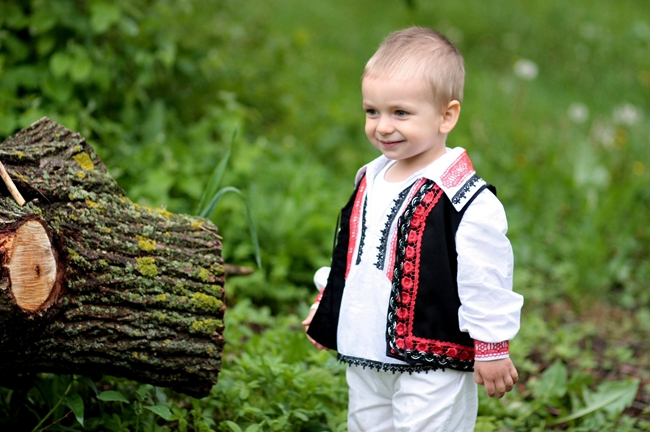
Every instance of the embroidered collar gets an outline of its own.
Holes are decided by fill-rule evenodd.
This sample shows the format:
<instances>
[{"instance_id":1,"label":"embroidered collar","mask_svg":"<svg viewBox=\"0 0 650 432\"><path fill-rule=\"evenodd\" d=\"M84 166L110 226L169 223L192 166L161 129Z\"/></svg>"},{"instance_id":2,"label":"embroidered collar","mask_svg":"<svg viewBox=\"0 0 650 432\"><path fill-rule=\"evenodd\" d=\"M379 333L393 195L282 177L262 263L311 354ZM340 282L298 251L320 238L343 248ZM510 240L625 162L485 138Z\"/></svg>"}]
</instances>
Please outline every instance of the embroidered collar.
<instances>
[{"instance_id":1,"label":"embroidered collar","mask_svg":"<svg viewBox=\"0 0 650 432\"><path fill-rule=\"evenodd\" d=\"M465 149L457 147L452 149L448 148L446 154L436 160L423 170L422 176L435 182L444 192L448 197L457 211L461 211L474 195L486 184L484 180L478 177L468 156ZM371 188L375 175L385 167L391 160L382 155L361 168L356 174L355 185L359 183L364 173L367 174L366 180Z\"/></svg>"}]
</instances>

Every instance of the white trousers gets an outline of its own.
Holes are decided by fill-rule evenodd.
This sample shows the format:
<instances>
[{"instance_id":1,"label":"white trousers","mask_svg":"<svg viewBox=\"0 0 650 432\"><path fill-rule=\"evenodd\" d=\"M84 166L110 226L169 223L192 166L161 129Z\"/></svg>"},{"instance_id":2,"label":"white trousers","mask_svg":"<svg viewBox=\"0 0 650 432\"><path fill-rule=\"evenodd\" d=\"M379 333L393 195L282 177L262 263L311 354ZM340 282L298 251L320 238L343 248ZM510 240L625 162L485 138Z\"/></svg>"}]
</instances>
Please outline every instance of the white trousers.
<instances>
[{"instance_id":1,"label":"white trousers","mask_svg":"<svg viewBox=\"0 0 650 432\"><path fill-rule=\"evenodd\" d=\"M474 381L473 373L451 370L414 373L393 373L355 366L348 366L346 376L349 387L348 432L473 432L476 420L478 407L477 387Z\"/></svg>"}]
</instances>

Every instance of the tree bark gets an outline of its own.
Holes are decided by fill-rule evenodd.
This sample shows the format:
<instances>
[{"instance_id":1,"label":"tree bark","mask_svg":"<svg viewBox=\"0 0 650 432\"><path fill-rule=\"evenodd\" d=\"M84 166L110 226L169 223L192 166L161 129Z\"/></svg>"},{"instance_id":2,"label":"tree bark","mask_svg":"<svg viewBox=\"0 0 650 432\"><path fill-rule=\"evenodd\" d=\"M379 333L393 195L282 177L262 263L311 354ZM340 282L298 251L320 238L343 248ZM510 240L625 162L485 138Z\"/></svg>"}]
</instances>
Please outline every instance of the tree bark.
<instances>
[{"instance_id":1,"label":"tree bark","mask_svg":"<svg viewBox=\"0 0 650 432\"><path fill-rule=\"evenodd\" d=\"M94 151L80 135L44 118L0 144L0 159L27 203L20 207L0 183L0 375L41 372L70 373L86 375L107 374L167 387L197 397L206 396L218 377L223 346L224 276L220 237L215 226L208 220L198 217L174 214L160 208L148 208L131 202L110 175Z\"/></svg>"}]
</instances>

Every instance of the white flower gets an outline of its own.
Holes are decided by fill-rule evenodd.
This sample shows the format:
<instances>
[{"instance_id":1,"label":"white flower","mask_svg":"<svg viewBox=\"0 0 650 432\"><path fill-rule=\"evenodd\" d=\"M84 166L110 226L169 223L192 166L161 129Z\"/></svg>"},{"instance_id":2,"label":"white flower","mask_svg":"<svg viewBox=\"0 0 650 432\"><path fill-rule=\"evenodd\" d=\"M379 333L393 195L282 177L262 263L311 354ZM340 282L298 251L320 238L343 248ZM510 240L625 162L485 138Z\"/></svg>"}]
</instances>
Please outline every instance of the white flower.
<instances>
[{"instance_id":1,"label":"white flower","mask_svg":"<svg viewBox=\"0 0 650 432\"><path fill-rule=\"evenodd\" d=\"M585 104L576 102L571 104L568 109L568 115L571 120L576 123L581 124L585 122L589 117L589 109Z\"/></svg>"},{"instance_id":2,"label":"white flower","mask_svg":"<svg viewBox=\"0 0 650 432\"><path fill-rule=\"evenodd\" d=\"M597 142L601 144L605 148L611 149L614 147L616 135L616 130L614 126L607 124L596 122L592 128L592 132L593 136Z\"/></svg>"},{"instance_id":3,"label":"white flower","mask_svg":"<svg viewBox=\"0 0 650 432\"><path fill-rule=\"evenodd\" d=\"M629 103L625 103L615 108L613 112L613 118L616 123L630 126L639 122L641 118L641 114L639 110L633 105Z\"/></svg>"},{"instance_id":4,"label":"white flower","mask_svg":"<svg viewBox=\"0 0 650 432\"><path fill-rule=\"evenodd\" d=\"M530 60L526 59L518 59L515 63L513 68L515 75L523 79L528 80L532 80L536 78L538 74L538 68L537 64Z\"/></svg>"}]
</instances>

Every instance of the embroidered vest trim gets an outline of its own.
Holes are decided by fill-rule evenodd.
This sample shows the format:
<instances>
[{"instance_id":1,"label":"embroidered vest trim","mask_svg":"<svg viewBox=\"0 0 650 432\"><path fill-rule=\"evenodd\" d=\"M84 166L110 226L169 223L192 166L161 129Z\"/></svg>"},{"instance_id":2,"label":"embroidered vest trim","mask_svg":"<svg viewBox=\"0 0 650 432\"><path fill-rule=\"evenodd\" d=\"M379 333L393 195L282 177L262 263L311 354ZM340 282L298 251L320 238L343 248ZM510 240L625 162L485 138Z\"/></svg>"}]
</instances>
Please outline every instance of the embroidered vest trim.
<instances>
[{"instance_id":1,"label":"embroidered vest trim","mask_svg":"<svg viewBox=\"0 0 650 432\"><path fill-rule=\"evenodd\" d=\"M416 326L419 316L416 312L417 299L421 296L426 295L425 290L446 292L445 307L457 311L460 304L455 281L456 265L450 268L439 259L435 262L422 255L425 228L436 222L428 219L437 205L444 205L445 193L433 181L427 181L417 192L402 216L397 235L396 261L400 264L395 267L393 277L387 319L387 355L414 364L428 364L442 368L447 367L458 370L472 370L474 355L474 342L466 333L460 332L457 318L451 322L434 319L435 325L445 327L447 334L454 333L452 340L440 340L434 337L443 334L435 331L418 332ZM429 280L420 269L422 265L443 267L437 273L443 280ZM444 248L445 254L449 248L447 244L450 236L437 233L436 237L442 240L436 247ZM451 236L455 236L456 225ZM443 298L436 295L438 302Z\"/></svg>"}]
</instances>

